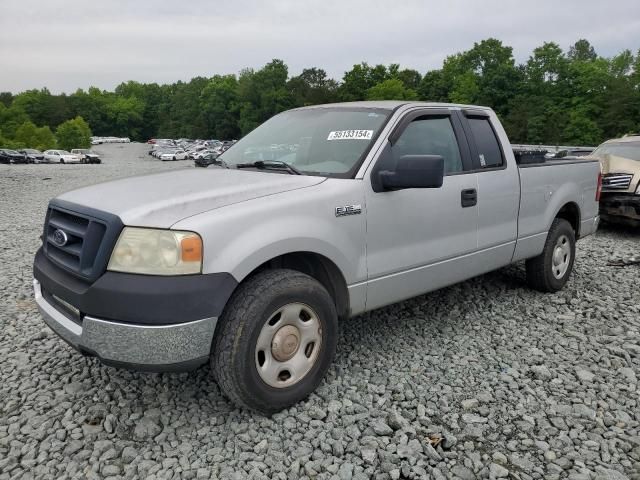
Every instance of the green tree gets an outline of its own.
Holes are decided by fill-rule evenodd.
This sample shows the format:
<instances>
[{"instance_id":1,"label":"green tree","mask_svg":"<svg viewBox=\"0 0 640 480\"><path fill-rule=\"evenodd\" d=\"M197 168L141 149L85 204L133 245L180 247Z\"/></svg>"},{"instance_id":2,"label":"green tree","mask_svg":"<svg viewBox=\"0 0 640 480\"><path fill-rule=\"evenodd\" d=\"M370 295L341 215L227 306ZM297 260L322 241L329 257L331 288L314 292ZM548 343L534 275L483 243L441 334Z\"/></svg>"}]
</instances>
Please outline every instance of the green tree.
<instances>
[{"instance_id":1,"label":"green tree","mask_svg":"<svg viewBox=\"0 0 640 480\"><path fill-rule=\"evenodd\" d=\"M317 68L308 68L303 70L300 75L292 78L287 82L287 86L291 94L293 103L296 106L313 105L327 103L331 103L337 100L337 90L338 86L335 80L328 78L325 70Z\"/></svg>"},{"instance_id":2,"label":"green tree","mask_svg":"<svg viewBox=\"0 0 640 480\"><path fill-rule=\"evenodd\" d=\"M10 107L12 103L13 99L13 94L10 92L0 92L0 103L1 103L6 107Z\"/></svg>"},{"instance_id":3,"label":"green tree","mask_svg":"<svg viewBox=\"0 0 640 480\"><path fill-rule=\"evenodd\" d=\"M56 130L57 143L59 147L66 150L70 150L76 148L86 148L90 147L90 139L92 133L88 125L81 116L76 117L76 118L63 122Z\"/></svg>"},{"instance_id":4,"label":"green tree","mask_svg":"<svg viewBox=\"0 0 640 480\"><path fill-rule=\"evenodd\" d=\"M115 96L107 105L107 117L111 126L111 135L132 137L139 140L141 130L143 125L144 103L143 101L134 96L129 97Z\"/></svg>"},{"instance_id":5,"label":"green tree","mask_svg":"<svg viewBox=\"0 0 640 480\"><path fill-rule=\"evenodd\" d=\"M237 138L239 134L238 124L237 93L238 82L235 75L229 75L221 76L217 75L211 78L202 91L201 98L201 107L206 119L207 125L207 129L211 136L218 139L228 139Z\"/></svg>"},{"instance_id":6,"label":"green tree","mask_svg":"<svg viewBox=\"0 0 640 480\"><path fill-rule=\"evenodd\" d=\"M354 65L352 69L344 74L342 82L338 90L339 99L343 101L352 101L365 100L369 89L375 85L383 82L391 77L387 69L384 65L369 66L365 61L360 64Z\"/></svg>"},{"instance_id":7,"label":"green tree","mask_svg":"<svg viewBox=\"0 0 640 480\"><path fill-rule=\"evenodd\" d=\"M4 104L0 103L0 134L4 136L7 139L12 139L15 135L17 128L25 122L29 121L29 116L19 107L12 104L9 108L5 107Z\"/></svg>"},{"instance_id":8,"label":"green tree","mask_svg":"<svg viewBox=\"0 0 640 480\"><path fill-rule=\"evenodd\" d=\"M247 133L272 116L293 106L293 99L291 93L287 87L288 69L282 60L274 59L257 72L250 69L242 71L238 79L238 109L239 113L238 124L242 135Z\"/></svg>"},{"instance_id":9,"label":"green tree","mask_svg":"<svg viewBox=\"0 0 640 480\"><path fill-rule=\"evenodd\" d=\"M601 142L602 132L594 120L589 116L587 112L578 109L574 109L569 112L567 124L562 133L561 143L576 145L596 145Z\"/></svg>"},{"instance_id":10,"label":"green tree","mask_svg":"<svg viewBox=\"0 0 640 480\"><path fill-rule=\"evenodd\" d=\"M587 61L595 60L597 57L595 50L588 40L584 39L579 39L574 45L570 47L567 57L572 60Z\"/></svg>"},{"instance_id":11,"label":"green tree","mask_svg":"<svg viewBox=\"0 0 640 480\"><path fill-rule=\"evenodd\" d=\"M448 101L449 97L449 86L447 83L442 69L437 70L432 70L426 73L422 79L418 88L418 91L420 99L425 101L442 102Z\"/></svg>"},{"instance_id":12,"label":"green tree","mask_svg":"<svg viewBox=\"0 0 640 480\"><path fill-rule=\"evenodd\" d=\"M367 94L367 100L415 100L419 97L416 92L405 87L402 81L394 78L386 80L368 89Z\"/></svg>"},{"instance_id":13,"label":"green tree","mask_svg":"<svg viewBox=\"0 0 640 480\"><path fill-rule=\"evenodd\" d=\"M48 126L38 127L30 121L26 121L15 130L14 142L22 148L34 148L40 150L45 150L54 148L56 144L55 137Z\"/></svg>"},{"instance_id":14,"label":"green tree","mask_svg":"<svg viewBox=\"0 0 640 480\"><path fill-rule=\"evenodd\" d=\"M397 72L395 78L399 79L404 84L405 88L418 92L417 91L420 87L422 80L422 76L417 70L409 69L404 69Z\"/></svg>"}]
</instances>

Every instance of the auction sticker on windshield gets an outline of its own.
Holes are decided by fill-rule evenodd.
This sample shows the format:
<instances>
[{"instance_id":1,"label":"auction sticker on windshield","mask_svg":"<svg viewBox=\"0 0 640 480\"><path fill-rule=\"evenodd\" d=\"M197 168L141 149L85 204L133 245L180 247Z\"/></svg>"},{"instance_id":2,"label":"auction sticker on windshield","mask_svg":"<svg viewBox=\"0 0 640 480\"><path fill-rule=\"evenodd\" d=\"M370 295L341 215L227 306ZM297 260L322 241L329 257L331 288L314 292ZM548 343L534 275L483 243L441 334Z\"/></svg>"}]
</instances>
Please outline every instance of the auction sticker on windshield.
<instances>
[{"instance_id":1,"label":"auction sticker on windshield","mask_svg":"<svg viewBox=\"0 0 640 480\"><path fill-rule=\"evenodd\" d=\"M326 140L338 140L353 139L370 140L373 135L373 130L342 130L340 131L331 131L328 136Z\"/></svg>"}]
</instances>

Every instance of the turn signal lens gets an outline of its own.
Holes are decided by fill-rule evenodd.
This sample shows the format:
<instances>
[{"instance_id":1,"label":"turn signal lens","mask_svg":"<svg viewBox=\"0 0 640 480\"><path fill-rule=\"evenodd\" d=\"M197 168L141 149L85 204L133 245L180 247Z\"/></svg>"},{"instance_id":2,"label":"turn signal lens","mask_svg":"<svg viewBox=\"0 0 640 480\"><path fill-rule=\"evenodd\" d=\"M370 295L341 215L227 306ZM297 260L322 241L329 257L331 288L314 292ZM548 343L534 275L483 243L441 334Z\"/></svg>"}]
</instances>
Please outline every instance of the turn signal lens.
<instances>
[{"instance_id":1,"label":"turn signal lens","mask_svg":"<svg viewBox=\"0 0 640 480\"><path fill-rule=\"evenodd\" d=\"M181 258L183 262L202 262L202 242L199 236L195 235L194 236L186 237L181 240Z\"/></svg>"}]
</instances>

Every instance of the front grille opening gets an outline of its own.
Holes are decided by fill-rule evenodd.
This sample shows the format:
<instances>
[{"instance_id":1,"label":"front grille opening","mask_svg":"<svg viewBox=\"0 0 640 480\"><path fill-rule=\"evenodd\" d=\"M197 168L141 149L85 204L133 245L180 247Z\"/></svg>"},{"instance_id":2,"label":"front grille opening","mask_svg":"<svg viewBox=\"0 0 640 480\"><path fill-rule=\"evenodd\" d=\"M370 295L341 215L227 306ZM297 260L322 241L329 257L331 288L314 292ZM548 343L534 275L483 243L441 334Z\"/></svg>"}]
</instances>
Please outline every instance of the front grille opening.
<instances>
[{"instance_id":1,"label":"front grille opening","mask_svg":"<svg viewBox=\"0 0 640 480\"><path fill-rule=\"evenodd\" d=\"M55 263L69 271L87 279L96 277L105 266L100 264L104 258L100 254L104 238L107 233L107 223L87 215L72 213L58 209L54 206L50 206L44 233L45 240L44 245L44 254ZM61 230L68 240L63 245L56 241L56 230Z\"/></svg>"},{"instance_id":2,"label":"front grille opening","mask_svg":"<svg viewBox=\"0 0 640 480\"><path fill-rule=\"evenodd\" d=\"M75 271L79 271L80 265L80 257L49 244L48 249L48 255L51 259L68 268Z\"/></svg>"},{"instance_id":3,"label":"front grille opening","mask_svg":"<svg viewBox=\"0 0 640 480\"><path fill-rule=\"evenodd\" d=\"M616 190L624 190L629 188L633 175L629 174L615 173L611 173L603 175L603 181L602 185L603 189Z\"/></svg>"}]
</instances>

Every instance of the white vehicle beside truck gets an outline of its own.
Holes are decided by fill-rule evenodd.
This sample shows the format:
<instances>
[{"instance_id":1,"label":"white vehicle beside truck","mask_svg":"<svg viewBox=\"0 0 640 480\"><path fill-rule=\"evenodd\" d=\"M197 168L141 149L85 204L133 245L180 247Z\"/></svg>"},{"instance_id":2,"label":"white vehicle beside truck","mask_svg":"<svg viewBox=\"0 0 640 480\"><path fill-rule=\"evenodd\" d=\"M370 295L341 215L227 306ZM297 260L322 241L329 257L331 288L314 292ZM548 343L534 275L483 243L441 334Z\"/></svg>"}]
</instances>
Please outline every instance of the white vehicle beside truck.
<instances>
[{"instance_id":1,"label":"white vehicle beside truck","mask_svg":"<svg viewBox=\"0 0 640 480\"><path fill-rule=\"evenodd\" d=\"M43 152L43 157L45 162L50 163L81 163L82 156L77 154L73 154L65 150L51 149L53 150L47 150Z\"/></svg>"},{"instance_id":2,"label":"white vehicle beside truck","mask_svg":"<svg viewBox=\"0 0 640 480\"><path fill-rule=\"evenodd\" d=\"M340 320L459 282L525 260L528 285L543 292L556 292L568 282L576 256L576 241L597 230L601 170L596 159L558 160L517 165L506 134L492 109L461 105L390 101L362 102L305 107L281 113L254 130L215 160L220 168L188 169L113 181L65 193L50 201L44 224L43 243L34 260L34 293L45 322L73 347L110 365L150 371L188 370L208 362L223 392L236 403L267 414L297 403L317 387L330 366L335 351Z\"/></svg>"}]
</instances>

